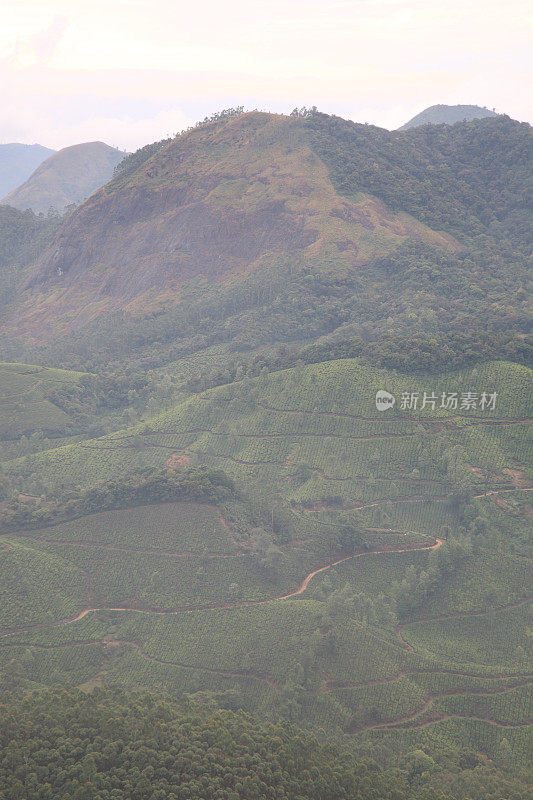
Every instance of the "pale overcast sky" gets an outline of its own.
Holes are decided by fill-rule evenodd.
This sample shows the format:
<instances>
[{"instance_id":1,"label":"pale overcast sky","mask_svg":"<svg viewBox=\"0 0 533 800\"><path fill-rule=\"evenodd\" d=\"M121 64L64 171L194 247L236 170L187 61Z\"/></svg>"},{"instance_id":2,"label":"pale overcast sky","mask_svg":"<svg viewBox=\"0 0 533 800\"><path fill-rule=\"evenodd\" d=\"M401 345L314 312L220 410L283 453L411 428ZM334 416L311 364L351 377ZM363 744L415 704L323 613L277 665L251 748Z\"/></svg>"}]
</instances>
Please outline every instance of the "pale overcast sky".
<instances>
[{"instance_id":1,"label":"pale overcast sky","mask_svg":"<svg viewBox=\"0 0 533 800\"><path fill-rule=\"evenodd\" d=\"M428 105L466 103L483 105L521 120L532 121L531 85L532 0L259 0L171 0L1 0L0 5L0 142L37 142L55 148L96 139L130 150L178 131L218 109L236 105L288 113L295 106L308 105L355 120L394 129Z\"/></svg>"}]
</instances>

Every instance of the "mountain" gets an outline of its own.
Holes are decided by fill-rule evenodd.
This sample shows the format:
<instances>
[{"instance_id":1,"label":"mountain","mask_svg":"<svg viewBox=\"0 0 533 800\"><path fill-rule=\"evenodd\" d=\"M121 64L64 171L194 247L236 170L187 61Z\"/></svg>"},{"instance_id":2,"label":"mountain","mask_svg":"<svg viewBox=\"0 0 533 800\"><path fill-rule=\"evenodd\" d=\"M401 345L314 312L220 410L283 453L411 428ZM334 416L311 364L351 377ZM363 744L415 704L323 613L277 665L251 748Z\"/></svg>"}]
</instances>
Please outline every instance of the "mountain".
<instances>
[{"instance_id":1,"label":"mountain","mask_svg":"<svg viewBox=\"0 0 533 800\"><path fill-rule=\"evenodd\" d=\"M39 165L23 184L9 192L1 202L22 210L29 208L35 212L47 213L52 208L62 213L66 207L73 204L77 205L99 188L111 178L114 168L124 157L124 153L101 142L90 142L67 147L51 155Z\"/></svg>"},{"instance_id":2,"label":"mountain","mask_svg":"<svg viewBox=\"0 0 533 800\"><path fill-rule=\"evenodd\" d=\"M177 137L148 145L123 160L110 181L64 218L0 207L0 420L0 684L4 704L0 732L0 796L151 798L376 797L489 800L528 797L528 757L531 751L531 489L531 360L529 269L531 227L526 195L532 128L503 116L392 132L303 109L288 116L226 111Z\"/></svg>"},{"instance_id":3,"label":"mountain","mask_svg":"<svg viewBox=\"0 0 533 800\"><path fill-rule=\"evenodd\" d=\"M429 124L437 125L442 124L452 125L458 122L466 122L478 119L497 116L496 112L490 110L486 108L473 105L445 105L439 104L427 108L418 114L398 129L401 131Z\"/></svg>"},{"instance_id":4,"label":"mountain","mask_svg":"<svg viewBox=\"0 0 533 800\"><path fill-rule=\"evenodd\" d=\"M278 115L254 113L198 128L166 144L142 165L115 178L75 213L38 264L28 287L39 292L61 292L63 307L79 308L79 293L85 296L82 313L71 316L76 326L107 309L127 308L137 312L175 303L187 282L200 279L214 285L263 270L267 261L318 259L330 247L354 270L375 254L386 254L408 236L446 247L451 246L449 237L434 232L412 220L398 218L375 198L346 199L338 195L326 168L310 146L300 121Z\"/></svg>"},{"instance_id":5,"label":"mountain","mask_svg":"<svg viewBox=\"0 0 533 800\"><path fill-rule=\"evenodd\" d=\"M0 144L0 197L3 197L28 179L33 172L44 160L56 151L37 144L29 145L16 143Z\"/></svg>"},{"instance_id":6,"label":"mountain","mask_svg":"<svg viewBox=\"0 0 533 800\"><path fill-rule=\"evenodd\" d=\"M98 337L97 350L131 351L133 338L137 347L184 337L188 330L198 337L205 319L211 343L216 327L235 317L222 335L240 340L261 320L263 324L256 341L310 339L342 329L350 336L368 323L376 334L408 325L411 268L424 270L428 257L438 268L440 277L421 302L433 316L440 307L442 320L453 320L459 311L439 296L449 291L441 282L465 281L464 262L476 262L468 281L480 286L467 300L455 293L451 302L463 315L477 308L493 313L486 297L487 280L514 296L524 282L524 255L509 258L496 252L495 235L515 249L527 240L529 225L525 210L523 175L531 133L530 127L502 117L462 124L457 129L418 129L399 134L319 114L297 118L256 112L213 121L126 158L118 174L67 218L18 295L5 335L39 343L80 331L84 350ZM299 315L298 335L289 317L280 324L279 314L296 303L317 311L314 320L305 313ZM382 297L381 311L363 297ZM252 324L243 315L261 307ZM483 236L471 252L472 236ZM70 337L69 353L77 347Z\"/></svg>"}]
</instances>

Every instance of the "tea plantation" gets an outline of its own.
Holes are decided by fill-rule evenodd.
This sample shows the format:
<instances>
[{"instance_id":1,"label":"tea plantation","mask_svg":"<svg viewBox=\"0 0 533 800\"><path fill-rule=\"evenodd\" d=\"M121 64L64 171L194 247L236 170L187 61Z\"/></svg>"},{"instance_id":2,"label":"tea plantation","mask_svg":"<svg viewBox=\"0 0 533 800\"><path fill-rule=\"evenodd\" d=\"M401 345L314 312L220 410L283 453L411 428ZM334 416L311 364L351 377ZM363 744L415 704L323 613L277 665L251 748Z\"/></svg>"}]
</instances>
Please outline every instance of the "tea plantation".
<instances>
[{"instance_id":1,"label":"tea plantation","mask_svg":"<svg viewBox=\"0 0 533 800\"><path fill-rule=\"evenodd\" d=\"M531 517L530 370L517 364L495 362L448 374L408 376L369 368L353 358L291 368L194 394L167 411L118 432L4 460L1 469L22 494L45 482L65 497L60 515L43 496L27 514L28 525L7 526L8 506L0 539L2 609L0 641L0 672L4 685L21 692L62 683L86 689L160 689L177 698L185 693L209 708L242 709L274 721L289 720L304 728L325 730L351 751L395 765L412 750L467 745L496 759L503 748L516 770L526 763L531 742L531 559L527 551ZM71 493L100 483L101 503L115 483L134 473L181 475L203 468L223 470L236 488L227 500L155 502L113 508L113 500L82 514ZM373 400L380 388L396 396L396 404L382 413ZM482 407L481 396L497 393L493 407ZM442 398L456 393L459 403L441 408ZM28 377L13 373L18 387Z\"/></svg>"}]
</instances>

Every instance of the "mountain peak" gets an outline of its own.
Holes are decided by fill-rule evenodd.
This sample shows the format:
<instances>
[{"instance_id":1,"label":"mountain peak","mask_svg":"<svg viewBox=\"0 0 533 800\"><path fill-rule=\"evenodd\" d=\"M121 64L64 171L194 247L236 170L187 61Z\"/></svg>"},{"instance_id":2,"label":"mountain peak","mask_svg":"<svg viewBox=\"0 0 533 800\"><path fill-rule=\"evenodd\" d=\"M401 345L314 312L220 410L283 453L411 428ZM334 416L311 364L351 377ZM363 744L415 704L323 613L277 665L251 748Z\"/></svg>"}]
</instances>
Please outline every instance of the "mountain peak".
<instances>
[{"instance_id":1,"label":"mountain peak","mask_svg":"<svg viewBox=\"0 0 533 800\"><path fill-rule=\"evenodd\" d=\"M115 167L124 158L124 153L102 142L89 142L74 145L64 148L43 160L26 181L4 197L2 203L23 210L29 208L36 212L47 213L51 207L61 212L69 205L78 204L109 180Z\"/></svg>"},{"instance_id":2,"label":"mountain peak","mask_svg":"<svg viewBox=\"0 0 533 800\"><path fill-rule=\"evenodd\" d=\"M405 130L427 124L454 124L458 122L468 121L481 118L497 116L496 112L476 105L449 105L439 104L428 107L399 128L398 130Z\"/></svg>"}]
</instances>

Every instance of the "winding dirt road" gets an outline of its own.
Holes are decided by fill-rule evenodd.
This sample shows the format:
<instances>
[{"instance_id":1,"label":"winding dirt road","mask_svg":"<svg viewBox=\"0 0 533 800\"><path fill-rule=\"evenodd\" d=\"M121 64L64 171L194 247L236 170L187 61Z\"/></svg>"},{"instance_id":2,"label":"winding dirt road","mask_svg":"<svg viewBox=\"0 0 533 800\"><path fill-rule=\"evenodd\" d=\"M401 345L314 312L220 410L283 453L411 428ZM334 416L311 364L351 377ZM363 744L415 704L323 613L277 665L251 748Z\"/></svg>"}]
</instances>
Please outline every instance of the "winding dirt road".
<instances>
[{"instance_id":1,"label":"winding dirt road","mask_svg":"<svg viewBox=\"0 0 533 800\"><path fill-rule=\"evenodd\" d=\"M444 697L459 695L490 695L503 694L530 684L532 679L531 675L497 675L489 676L446 669L433 671L437 674L454 674L465 677L482 678L487 680L512 679L512 685L490 687L452 688L427 695L422 703L411 713L396 719L356 724L346 732L357 735L366 731L408 728L421 728L453 718L475 719L503 728L508 728L529 725L530 720L513 724L484 717L455 713L436 712L427 716L433 704ZM81 620L92 613L103 611L166 615L177 615L183 613L234 608L288 600L302 595L308 588L310 583L315 576L348 561L367 556L394 552L398 553L435 550L443 545L443 540L436 538L432 544L419 547L401 548L392 547L358 553L340 558L309 573L294 590L286 594L264 599L204 607L200 606L170 610L155 610L126 607L92 607L83 609L74 617L13 630L1 633L0 638L12 637L36 629L71 624ZM263 681L276 691L280 692L280 685L266 673L249 670L236 670L194 665L162 659L145 652L141 643L136 641L108 639L80 640L60 644L59 647L102 644L107 648L130 646L135 649L139 656L155 664L171 665L185 669L202 670L230 679L249 679ZM319 693L351 688L355 689L395 682L406 676L434 672L430 670L416 669L410 670L400 669L394 675L358 683L339 684L329 680L319 689ZM428 620L418 620L397 627L396 634L407 650L414 653L414 648L403 638L401 630L407 624L414 624ZM527 597L497 609L487 611L471 612L475 616L524 604L532 598ZM445 619L457 616L468 616L467 612L436 617L432 619ZM28 643L2 642L2 646L28 646ZM30 645L54 650L57 645L36 645Z\"/></svg>"},{"instance_id":2,"label":"winding dirt road","mask_svg":"<svg viewBox=\"0 0 533 800\"><path fill-rule=\"evenodd\" d=\"M424 699L423 703L410 714L391 720L373 723L364 723L351 727L347 732L351 734L355 734L371 730L399 729L404 728L417 729L450 719L465 719L482 721L495 726L505 728L527 727L532 724L530 719L511 723L496 720L489 717L481 717L471 714L437 712L428 717L424 716L435 702L446 697L468 695L501 695L532 684L530 679L525 679L510 686L503 687L495 687L481 690L473 689L452 689L430 694Z\"/></svg>"},{"instance_id":3,"label":"winding dirt road","mask_svg":"<svg viewBox=\"0 0 533 800\"><path fill-rule=\"evenodd\" d=\"M90 614L102 611L165 615L175 615L186 613L221 610L259 605L277 601L285 601L303 594L308 587L311 580L317 575L338 565L348 561L367 556L393 552L397 553L436 550L443 545L443 540L435 538L434 543L420 547L402 548L391 547L378 550L371 550L346 556L317 569L308 574L296 589L286 594L261 599L207 606L196 606L172 609L142 609L130 607L91 607L81 610L76 616L59 620L49 623L37 623L33 625L1 632L0 638L15 635L49 627L53 627L75 623Z\"/></svg>"}]
</instances>

